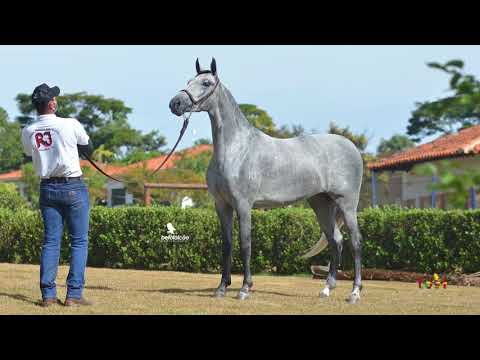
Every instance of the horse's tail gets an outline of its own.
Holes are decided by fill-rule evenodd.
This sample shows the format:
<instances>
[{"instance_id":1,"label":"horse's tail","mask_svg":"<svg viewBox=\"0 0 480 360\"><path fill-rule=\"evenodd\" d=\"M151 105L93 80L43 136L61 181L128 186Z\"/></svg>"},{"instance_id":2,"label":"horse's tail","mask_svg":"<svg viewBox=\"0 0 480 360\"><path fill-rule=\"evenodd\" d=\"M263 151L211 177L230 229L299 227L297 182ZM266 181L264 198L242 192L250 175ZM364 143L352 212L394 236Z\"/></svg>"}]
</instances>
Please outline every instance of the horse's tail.
<instances>
[{"instance_id":1,"label":"horse's tail","mask_svg":"<svg viewBox=\"0 0 480 360\"><path fill-rule=\"evenodd\" d=\"M324 250L327 247L328 243L325 233L322 232L321 238L320 239L308 252L301 256L301 258L309 258L314 256L318 254ZM343 218L337 218L335 227L334 232L335 232L334 237L336 239L340 241L342 241L342 236L340 232L340 228L342 227L344 223Z\"/></svg>"},{"instance_id":2,"label":"horse's tail","mask_svg":"<svg viewBox=\"0 0 480 360\"><path fill-rule=\"evenodd\" d=\"M301 258L305 258L304 259L312 257L320 253L321 252L327 247L328 243L325 233L322 233L320 240L314 245L313 246L308 252L301 256Z\"/></svg>"}]
</instances>

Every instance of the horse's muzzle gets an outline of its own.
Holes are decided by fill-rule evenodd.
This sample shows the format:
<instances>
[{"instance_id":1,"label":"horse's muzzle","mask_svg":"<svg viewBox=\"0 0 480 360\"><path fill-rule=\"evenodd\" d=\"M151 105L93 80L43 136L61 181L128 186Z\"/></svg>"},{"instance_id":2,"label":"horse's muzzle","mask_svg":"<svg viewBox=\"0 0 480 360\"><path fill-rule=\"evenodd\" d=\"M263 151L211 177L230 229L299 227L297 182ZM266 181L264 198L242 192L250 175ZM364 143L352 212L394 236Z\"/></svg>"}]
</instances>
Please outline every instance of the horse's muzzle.
<instances>
[{"instance_id":1,"label":"horse's muzzle","mask_svg":"<svg viewBox=\"0 0 480 360\"><path fill-rule=\"evenodd\" d=\"M178 116L183 115L183 114L191 109L193 105L190 99L187 94L181 92L171 99L169 106L172 113Z\"/></svg>"}]
</instances>

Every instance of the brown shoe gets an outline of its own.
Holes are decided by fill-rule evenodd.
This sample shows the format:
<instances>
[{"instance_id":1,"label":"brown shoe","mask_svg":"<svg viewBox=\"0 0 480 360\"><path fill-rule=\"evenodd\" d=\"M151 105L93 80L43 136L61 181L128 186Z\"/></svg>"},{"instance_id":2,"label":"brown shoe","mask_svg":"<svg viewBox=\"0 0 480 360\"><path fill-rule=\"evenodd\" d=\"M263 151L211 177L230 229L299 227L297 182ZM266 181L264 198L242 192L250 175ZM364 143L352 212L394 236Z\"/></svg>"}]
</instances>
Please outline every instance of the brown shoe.
<instances>
[{"instance_id":1,"label":"brown shoe","mask_svg":"<svg viewBox=\"0 0 480 360\"><path fill-rule=\"evenodd\" d=\"M42 307L46 307L57 304L61 305L63 303L57 298L50 298L48 299L44 299L40 301L39 301L38 305Z\"/></svg>"},{"instance_id":2,"label":"brown shoe","mask_svg":"<svg viewBox=\"0 0 480 360\"><path fill-rule=\"evenodd\" d=\"M65 301L64 305L67 306L78 306L83 305L87 306L92 305L92 302L88 301L84 298L83 297L79 299L71 298L67 298Z\"/></svg>"}]
</instances>

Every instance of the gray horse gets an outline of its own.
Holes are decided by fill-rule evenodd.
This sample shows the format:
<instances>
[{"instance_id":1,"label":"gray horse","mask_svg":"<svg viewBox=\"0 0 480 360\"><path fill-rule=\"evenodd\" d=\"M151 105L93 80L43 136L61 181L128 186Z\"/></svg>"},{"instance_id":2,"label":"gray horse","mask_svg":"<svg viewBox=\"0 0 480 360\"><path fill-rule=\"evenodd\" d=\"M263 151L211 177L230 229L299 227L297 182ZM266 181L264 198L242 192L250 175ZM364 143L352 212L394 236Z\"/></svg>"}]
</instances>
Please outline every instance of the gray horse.
<instances>
[{"instance_id":1,"label":"gray horse","mask_svg":"<svg viewBox=\"0 0 480 360\"><path fill-rule=\"evenodd\" d=\"M221 282L214 295L218 297L225 297L226 289L231 283L232 223L234 209L239 219L241 250L244 274L243 285L238 295L238 299L246 299L253 284L249 265L251 253L251 210L256 207L269 208L283 206L306 199L314 211L324 235L306 256L312 256L319 252L328 244L331 252L330 266L325 288L320 293L320 297L328 297L336 284L336 271L341 259L342 237L339 228L344 221L351 235L355 264L355 276L349 302L354 303L360 299L361 281L361 236L357 223L357 209L363 172L362 158L354 144L344 137L331 134L302 136L286 139L273 138L252 126L244 116L229 90L219 80L214 58L208 70L202 70L197 59L196 64L197 76L169 102L170 109L177 116L204 111L208 113L211 123L214 153L208 168L207 177L208 190L214 196L216 211L220 220L223 242L223 265Z\"/></svg>"}]
</instances>

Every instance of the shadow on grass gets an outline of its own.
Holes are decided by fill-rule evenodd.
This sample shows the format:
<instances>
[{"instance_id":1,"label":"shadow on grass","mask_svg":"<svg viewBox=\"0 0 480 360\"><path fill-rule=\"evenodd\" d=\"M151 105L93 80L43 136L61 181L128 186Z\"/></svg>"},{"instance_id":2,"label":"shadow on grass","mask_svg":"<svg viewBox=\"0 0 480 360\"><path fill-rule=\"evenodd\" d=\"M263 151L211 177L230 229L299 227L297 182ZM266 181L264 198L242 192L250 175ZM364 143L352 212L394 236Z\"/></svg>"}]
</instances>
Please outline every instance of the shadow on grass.
<instances>
[{"instance_id":1,"label":"shadow on grass","mask_svg":"<svg viewBox=\"0 0 480 360\"><path fill-rule=\"evenodd\" d=\"M109 287L103 286L85 286L84 289L97 290L115 291L121 290L119 289L114 289ZM67 286L63 285L57 285L57 287L65 288Z\"/></svg>"},{"instance_id":2,"label":"shadow on grass","mask_svg":"<svg viewBox=\"0 0 480 360\"><path fill-rule=\"evenodd\" d=\"M145 289L135 290L141 292L153 293L176 294L182 294L187 295L194 296L213 297L214 291L217 289L213 288L193 289L170 288L165 288L167 289ZM203 294L198 294L198 293L202 293Z\"/></svg>"},{"instance_id":3,"label":"shadow on grass","mask_svg":"<svg viewBox=\"0 0 480 360\"><path fill-rule=\"evenodd\" d=\"M96 290L114 291L141 292L153 293L176 294L183 294L193 296L213 297L216 288L189 289L175 288L153 289L118 289L111 288L104 286L85 286L85 289ZM278 292L272 291L258 290L254 288L251 291L252 295L256 293L273 295L291 297L296 297L297 295ZM228 288L227 292L239 292L240 288ZM64 285L57 285L57 287L67 287Z\"/></svg>"},{"instance_id":4,"label":"shadow on grass","mask_svg":"<svg viewBox=\"0 0 480 360\"><path fill-rule=\"evenodd\" d=\"M35 305L39 305L40 304L40 300L33 300L30 298L26 296L20 294L16 294L0 293L0 296L7 297L17 300L23 301L27 303Z\"/></svg>"},{"instance_id":5,"label":"shadow on grass","mask_svg":"<svg viewBox=\"0 0 480 360\"><path fill-rule=\"evenodd\" d=\"M215 297L213 295L216 289L216 288L191 289L171 288L167 288L165 289L148 289L136 290L142 292L156 293L175 294L183 294L187 295L196 296ZM297 295L288 294L277 292L268 291L260 290L256 290L255 288L250 291L253 296L256 293L283 296L291 297L295 297ZM228 288L227 292L239 292L240 288ZM207 294L198 294L196 293L209 293Z\"/></svg>"}]
</instances>

